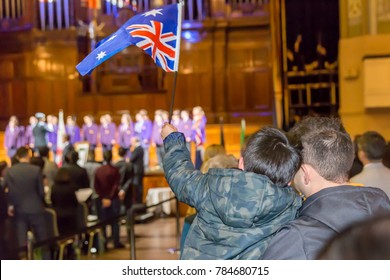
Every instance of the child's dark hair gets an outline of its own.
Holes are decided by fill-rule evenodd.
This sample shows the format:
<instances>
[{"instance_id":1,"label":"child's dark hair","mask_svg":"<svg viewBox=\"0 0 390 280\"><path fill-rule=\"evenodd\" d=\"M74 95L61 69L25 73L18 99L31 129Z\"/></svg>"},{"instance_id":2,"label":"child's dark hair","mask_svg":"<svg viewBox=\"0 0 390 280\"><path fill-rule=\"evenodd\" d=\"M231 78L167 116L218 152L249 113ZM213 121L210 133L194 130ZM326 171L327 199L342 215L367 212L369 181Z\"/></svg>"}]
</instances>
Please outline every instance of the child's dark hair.
<instances>
[{"instance_id":1,"label":"child's dark hair","mask_svg":"<svg viewBox=\"0 0 390 280\"><path fill-rule=\"evenodd\" d=\"M273 127L263 127L262 129L250 136L246 144L245 150L242 153L244 161L244 170L267 176L276 186L286 186L291 181L301 165L301 159L297 151L292 147L283 131Z\"/></svg>"}]
</instances>

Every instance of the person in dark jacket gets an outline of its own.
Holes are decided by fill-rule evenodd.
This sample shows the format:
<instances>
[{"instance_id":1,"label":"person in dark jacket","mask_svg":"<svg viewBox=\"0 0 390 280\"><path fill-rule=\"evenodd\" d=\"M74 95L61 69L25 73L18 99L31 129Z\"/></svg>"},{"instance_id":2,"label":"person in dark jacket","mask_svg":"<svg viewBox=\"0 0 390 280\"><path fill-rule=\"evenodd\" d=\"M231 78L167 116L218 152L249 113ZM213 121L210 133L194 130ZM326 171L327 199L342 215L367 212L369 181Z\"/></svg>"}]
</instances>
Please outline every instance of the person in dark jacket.
<instances>
[{"instance_id":1,"label":"person in dark jacket","mask_svg":"<svg viewBox=\"0 0 390 280\"><path fill-rule=\"evenodd\" d=\"M60 234L65 234L75 232L79 226L78 213L78 202L75 193L74 189L71 184L71 176L68 169L64 168L60 168L57 173L54 182L52 189L51 195L52 207L56 211L57 217L58 227Z\"/></svg>"},{"instance_id":2,"label":"person in dark jacket","mask_svg":"<svg viewBox=\"0 0 390 280\"><path fill-rule=\"evenodd\" d=\"M353 144L350 137L345 131L340 120L327 118L312 118L298 123L289 134L298 141L296 146L300 147L303 160L301 167L294 178L294 187L306 197L298 213L298 218L283 226L271 241L262 259L316 259L322 249L331 238L352 224L376 215L390 211L390 201L382 190L370 187L356 187L348 184L348 173L352 165L354 154Z\"/></svg>"},{"instance_id":3,"label":"person in dark jacket","mask_svg":"<svg viewBox=\"0 0 390 280\"><path fill-rule=\"evenodd\" d=\"M138 137L133 137L131 140L131 149L130 163L133 170L132 186L134 201L136 203L143 203L143 188L144 166L144 149L142 148L141 141Z\"/></svg>"},{"instance_id":4,"label":"person in dark jacket","mask_svg":"<svg viewBox=\"0 0 390 280\"><path fill-rule=\"evenodd\" d=\"M6 230L5 225L7 217L8 217L7 212L7 201L4 186L4 177L5 171L7 167L7 163L5 161L1 161L0 164L0 259L5 259L9 256L8 255L5 237L6 239Z\"/></svg>"},{"instance_id":5,"label":"person in dark jacket","mask_svg":"<svg viewBox=\"0 0 390 280\"><path fill-rule=\"evenodd\" d=\"M28 148L24 147L20 147L16 153L19 163L8 169L5 175L5 185L9 191L8 195L9 203L8 214L13 217L15 222L19 247L25 246L27 242L27 234L28 230L32 230L36 240L39 241L46 240L49 234L47 228L47 224L45 218L44 191L42 175L40 168L29 163L30 159L30 152ZM49 259L50 257L48 250L43 250L43 259Z\"/></svg>"},{"instance_id":6,"label":"person in dark jacket","mask_svg":"<svg viewBox=\"0 0 390 280\"><path fill-rule=\"evenodd\" d=\"M104 164L96 170L95 177L94 185L96 193L98 196L98 200L99 218L103 221L109 220L114 218L118 216L120 212L120 202L118 196L119 191L120 175L118 167L113 166L111 162L112 158L112 153L109 149L103 153ZM123 248L124 245L120 243L120 239L119 224L117 220L116 220L111 223L111 230L115 248ZM106 236L106 230L104 230L105 238Z\"/></svg>"},{"instance_id":7,"label":"person in dark jacket","mask_svg":"<svg viewBox=\"0 0 390 280\"><path fill-rule=\"evenodd\" d=\"M67 168L70 174L71 181L71 185L74 189L75 191L84 188L89 188L90 186L89 178L86 169L81 167L77 163L79 158L78 153L77 151L70 151L66 156L66 160L64 165L62 167Z\"/></svg>"},{"instance_id":8,"label":"person in dark jacket","mask_svg":"<svg viewBox=\"0 0 390 280\"><path fill-rule=\"evenodd\" d=\"M133 171L131 165L127 162L125 158L127 154L128 151L129 150L123 147L119 147L118 152L120 159L113 165L119 169L120 177L120 190L118 195L120 199L123 203L126 209L128 209L132 206L133 192L131 186L132 179L133 175Z\"/></svg>"}]
</instances>

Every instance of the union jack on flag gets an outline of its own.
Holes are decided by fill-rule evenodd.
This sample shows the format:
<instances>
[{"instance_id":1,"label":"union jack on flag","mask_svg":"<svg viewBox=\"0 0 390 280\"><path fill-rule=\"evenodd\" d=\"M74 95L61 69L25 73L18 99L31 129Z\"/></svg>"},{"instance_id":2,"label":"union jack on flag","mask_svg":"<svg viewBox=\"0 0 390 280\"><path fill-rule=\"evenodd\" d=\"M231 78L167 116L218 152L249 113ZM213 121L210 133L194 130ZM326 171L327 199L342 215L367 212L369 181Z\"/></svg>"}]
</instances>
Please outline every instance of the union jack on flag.
<instances>
[{"instance_id":1,"label":"union jack on flag","mask_svg":"<svg viewBox=\"0 0 390 280\"><path fill-rule=\"evenodd\" d=\"M130 19L115 32L108 37L99 42L98 47L91 52L87 57L76 66L77 70L83 75L90 73L96 67L114 55L130 45L135 45L142 49L151 56L157 65L167 72L173 72L178 70L178 66L180 50L181 22L182 6L182 2L165 6L140 14L134 16Z\"/></svg>"}]
</instances>

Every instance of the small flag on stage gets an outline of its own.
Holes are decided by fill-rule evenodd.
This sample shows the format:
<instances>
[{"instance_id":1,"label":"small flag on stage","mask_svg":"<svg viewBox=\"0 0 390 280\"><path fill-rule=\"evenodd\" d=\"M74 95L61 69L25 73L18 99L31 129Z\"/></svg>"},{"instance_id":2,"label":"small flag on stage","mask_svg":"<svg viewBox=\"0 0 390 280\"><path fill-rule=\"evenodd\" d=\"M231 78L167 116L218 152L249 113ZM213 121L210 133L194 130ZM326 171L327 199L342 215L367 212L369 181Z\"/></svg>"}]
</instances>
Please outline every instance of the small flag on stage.
<instances>
[{"instance_id":1,"label":"small flag on stage","mask_svg":"<svg viewBox=\"0 0 390 280\"><path fill-rule=\"evenodd\" d=\"M59 167L63 165L62 158L62 154L64 146L63 139L63 138L66 133L63 110L60 110L59 113L58 122L57 141L57 150L55 158L55 161Z\"/></svg>"},{"instance_id":2,"label":"small flag on stage","mask_svg":"<svg viewBox=\"0 0 390 280\"><path fill-rule=\"evenodd\" d=\"M178 68L180 48L181 24L182 8L182 2L165 6L151 10L142 14L135 15L124 24L115 33L99 42L98 47L91 52L85 59L76 66L77 70L83 75L90 73L93 69L114 55L130 45L135 45L142 49L153 58L156 64L167 72L176 72Z\"/></svg>"}]
</instances>

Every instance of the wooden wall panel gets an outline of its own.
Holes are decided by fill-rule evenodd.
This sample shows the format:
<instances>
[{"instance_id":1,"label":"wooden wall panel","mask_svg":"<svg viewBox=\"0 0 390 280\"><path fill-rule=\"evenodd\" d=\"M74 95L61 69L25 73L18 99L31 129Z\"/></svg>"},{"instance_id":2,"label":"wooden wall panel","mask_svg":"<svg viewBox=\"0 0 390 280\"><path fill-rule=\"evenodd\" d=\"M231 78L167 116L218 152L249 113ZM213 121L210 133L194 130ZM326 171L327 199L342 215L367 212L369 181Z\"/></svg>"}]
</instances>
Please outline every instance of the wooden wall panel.
<instances>
[{"instance_id":1,"label":"wooden wall panel","mask_svg":"<svg viewBox=\"0 0 390 280\"><path fill-rule=\"evenodd\" d=\"M246 74L241 71L229 71L228 78L227 76L228 81L227 85L228 91L228 110L231 111L243 111L245 110L246 98L246 92L245 75Z\"/></svg>"},{"instance_id":2,"label":"wooden wall panel","mask_svg":"<svg viewBox=\"0 0 390 280\"><path fill-rule=\"evenodd\" d=\"M26 116L27 110L26 89L26 83L21 80L17 80L13 81L11 86L12 90L11 93L12 105L11 110L13 111L10 113L19 116L19 118L25 118Z\"/></svg>"},{"instance_id":3,"label":"wooden wall panel","mask_svg":"<svg viewBox=\"0 0 390 280\"><path fill-rule=\"evenodd\" d=\"M217 122L219 116L227 116L224 121L228 122L235 118L229 118L238 113L242 115L269 112L272 107L272 87L270 55L270 34L269 27L263 23L242 19L233 23L227 20L209 21L183 31L181 53L174 108L189 109L198 105L203 106L210 123ZM64 109L65 115L76 114L80 125L85 114L92 114L97 117L104 112L111 112L119 122L118 111L129 110L133 116L141 108L147 109L151 116L156 109L169 109L173 79L173 73L164 73L163 90L138 93L116 92L113 86L114 73L107 72L107 81L102 84L104 91L98 86L97 92L83 93L81 80L75 70L75 66L78 62L77 35L75 30L64 30L53 32L42 32L32 31L26 35L26 45L35 47L21 54L3 54L0 49L0 89L1 93L0 118L8 117L13 111L27 122L28 117L38 111L57 114L59 109ZM15 36L15 42L20 42L20 34ZM25 100L25 103L19 105L20 100ZM9 93L15 95L10 99ZM129 84L133 83L129 76Z\"/></svg>"},{"instance_id":4,"label":"wooden wall panel","mask_svg":"<svg viewBox=\"0 0 390 280\"><path fill-rule=\"evenodd\" d=\"M252 90L247 91L247 107L256 110L271 110L271 95L268 93L272 91L272 74L270 70L260 71L251 73L248 76L249 79L248 84L251 85Z\"/></svg>"}]
</instances>

